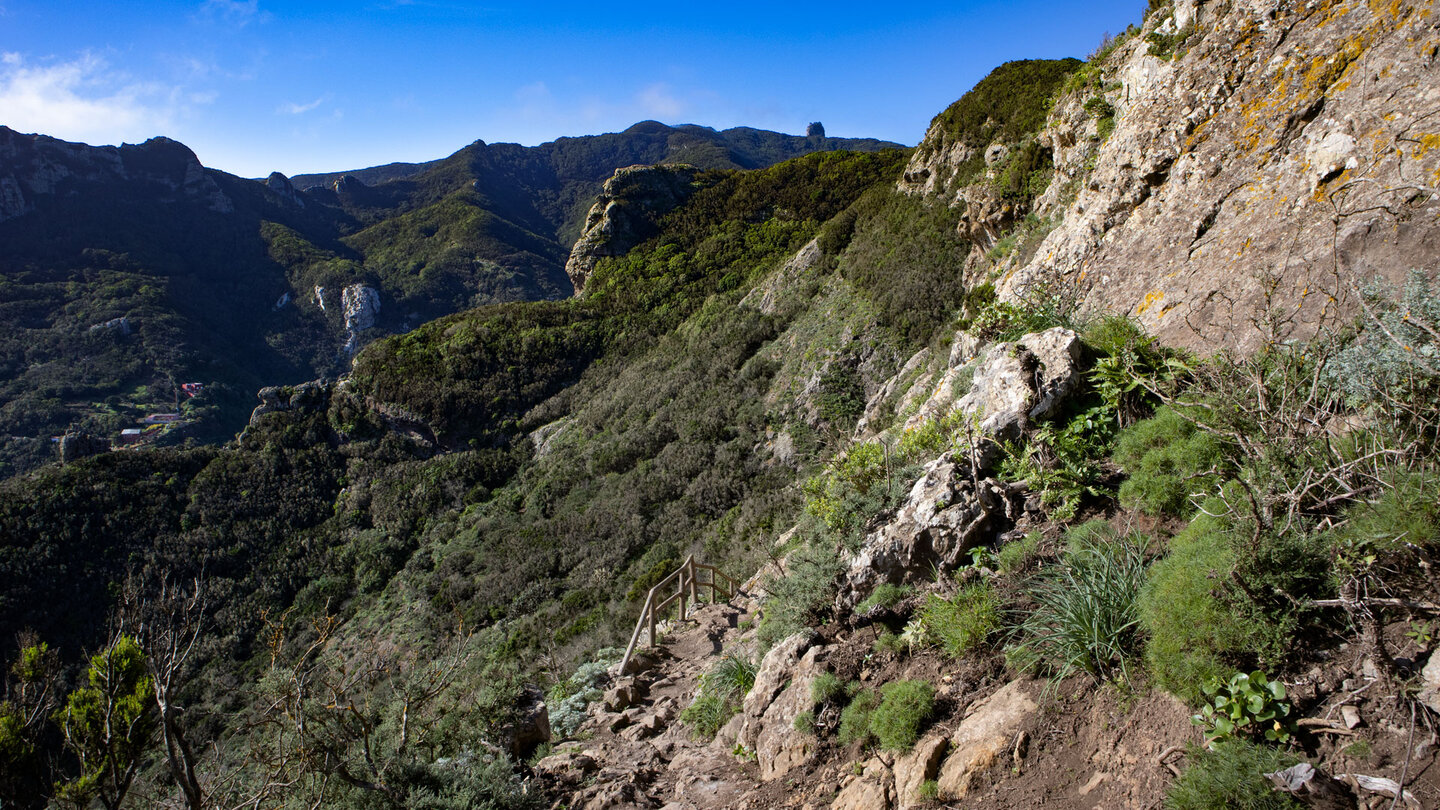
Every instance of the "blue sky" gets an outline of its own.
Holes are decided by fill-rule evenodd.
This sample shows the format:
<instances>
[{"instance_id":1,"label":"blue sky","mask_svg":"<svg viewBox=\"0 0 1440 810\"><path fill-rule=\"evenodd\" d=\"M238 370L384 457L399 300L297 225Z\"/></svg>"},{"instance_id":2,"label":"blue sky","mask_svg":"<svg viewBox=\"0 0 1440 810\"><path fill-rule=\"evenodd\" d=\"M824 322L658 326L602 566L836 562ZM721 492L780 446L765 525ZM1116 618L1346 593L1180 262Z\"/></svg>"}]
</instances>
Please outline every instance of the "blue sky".
<instances>
[{"instance_id":1,"label":"blue sky","mask_svg":"<svg viewBox=\"0 0 1440 810\"><path fill-rule=\"evenodd\" d=\"M743 125L796 133L818 119L832 136L875 137L915 144L931 118L997 65L1013 58L1086 56L1106 33L1139 21L1145 0L859 3L465 2L454 0L352 0L348 2L285 2L275 0L0 0L0 125L95 144L134 142L162 134L187 143L206 165L245 176L328 171L443 157L476 139L533 145L560 137L616 131L643 119L724 127Z\"/></svg>"}]
</instances>

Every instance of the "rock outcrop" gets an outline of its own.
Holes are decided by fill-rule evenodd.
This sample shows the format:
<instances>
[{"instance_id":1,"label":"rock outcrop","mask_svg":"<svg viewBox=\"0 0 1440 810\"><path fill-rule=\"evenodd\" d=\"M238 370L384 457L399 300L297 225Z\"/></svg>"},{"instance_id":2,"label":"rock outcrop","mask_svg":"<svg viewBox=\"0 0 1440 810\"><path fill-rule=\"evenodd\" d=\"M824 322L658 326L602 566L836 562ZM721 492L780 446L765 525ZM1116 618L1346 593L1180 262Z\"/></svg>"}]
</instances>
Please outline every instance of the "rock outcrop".
<instances>
[{"instance_id":1,"label":"rock outcrop","mask_svg":"<svg viewBox=\"0 0 1440 810\"><path fill-rule=\"evenodd\" d=\"M277 171L270 174L265 182L265 187L288 202L292 203L299 207L305 207L303 196L295 187L289 178Z\"/></svg>"},{"instance_id":2,"label":"rock outcrop","mask_svg":"<svg viewBox=\"0 0 1440 810\"><path fill-rule=\"evenodd\" d=\"M362 333L374 327L381 307L379 292L373 288L362 284L351 284L342 289L342 303L346 341L342 350L346 357L351 357L362 347Z\"/></svg>"},{"instance_id":3,"label":"rock outcrop","mask_svg":"<svg viewBox=\"0 0 1440 810\"><path fill-rule=\"evenodd\" d=\"M581 235L573 247L565 268L578 296L601 258L622 255L656 232L657 218L684 201L694 189L696 170L688 166L633 166L617 170L605 184L601 193L587 215Z\"/></svg>"},{"instance_id":4,"label":"rock outcrop","mask_svg":"<svg viewBox=\"0 0 1440 810\"><path fill-rule=\"evenodd\" d=\"M867 535L858 552L850 557L843 573L836 604L841 610L851 608L881 583L900 583L926 575L934 568L944 571L953 570L971 548L992 539L992 518L1003 511L1001 491L994 481L977 477L972 460L958 458L948 453L925 466L924 475L913 485L907 498L889 521Z\"/></svg>"},{"instance_id":5,"label":"rock outcrop","mask_svg":"<svg viewBox=\"0 0 1440 810\"><path fill-rule=\"evenodd\" d=\"M140 144L97 147L39 135L24 135L0 125L0 222L26 215L60 195L86 192L95 186L119 183L143 194L147 201L165 203L183 198L198 201L216 213L231 213L235 206L189 148L176 141L159 136Z\"/></svg>"},{"instance_id":6,"label":"rock outcrop","mask_svg":"<svg viewBox=\"0 0 1440 810\"><path fill-rule=\"evenodd\" d=\"M964 721L951 737L948 753L940 766L938 784L941 794L951 800L964 797L976 775L993 765L1013 747L1017 733L1038 707L1031 695L1033 687L1025 681L1013 681L980 703Z\"/></svg>"},{"instance_id":7,"label":"rock outcrop","mask_svg":"<svg viewBox=\"0 0 1440 810\"><path fill-rule=\"evenodd\" d=\"M1268 340L1304 336L1354 311L1356 287L1374 279L1399 280L1414 267L1433 273L1440 244L1440 134L1434 117L1440 98L1433 6L1424 0L1370 3L1353 0L1251 0L1227 4L1178 0L1153 12L1138 33L1121 42L1095 66L1093 80L1058 100L1039 139L1053 157L1056 175L1034 208L1041 218L1059 222L1026 262L998 267L1001 300L1020 300L1040 289L1064 289L1087 311L1127 314L1170 344L1205 350L1228 346L1248 351ZM960 208L964 231L983 195L953 196L935 180L972 157L969 148L923 149L933 166L906 173L912 187ZM1256 328L1256 314L1280 317L1277 330Z\"/></svg>"},{"instance_id":8,"label":"rock outcrop","mask_svg":"<svg viewBox=\"0 0 1440 810\"><path fill-rule=\"evenodd\" d=\"M317 381L313 381L294 386L270 386L261 389L256 393L261 403L252 412L247 428L256 426L261 418L269 413L308 409L320 409L328 406L330 387Z\"/></svg>"}]
</instances>

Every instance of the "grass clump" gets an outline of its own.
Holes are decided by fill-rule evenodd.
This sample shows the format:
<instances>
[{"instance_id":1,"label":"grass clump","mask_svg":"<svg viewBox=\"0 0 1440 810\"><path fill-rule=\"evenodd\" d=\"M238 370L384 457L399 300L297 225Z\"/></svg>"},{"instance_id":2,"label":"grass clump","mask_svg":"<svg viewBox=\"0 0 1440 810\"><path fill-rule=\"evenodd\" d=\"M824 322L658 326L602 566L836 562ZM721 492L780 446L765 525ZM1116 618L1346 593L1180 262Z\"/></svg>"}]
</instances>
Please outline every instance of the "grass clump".
<instances>
[{"instance_id":1,"label":"grass clump","mask_svg":"<svg viewBox=\"0 0 1440 810\"><path fill-rule=\"evenodd\" d=\"M1014 650L1015 660L1023 666L1044 665L1057 680L1081 671L1097 678L1126 678L1128 662L1139 652L1141 637L1137 604L1145 578L1145 538L1137 536L1116 537L1113 532L1100 532L1087 523L1085 537L1071 539L1072 547L1063 554L1058 564L1040 575L1027 591L1036 606L1020 628L1022 639Z\"/></svg>"},{"instance_id":2,"label":"grass clump","mask_svg":"<svg viewBox=\"0 0 1440 810\"><path fill-rule=\"evenodd\" d=\"M1164 806L1169 810L1295 810L1304 806L1287 794L1276 792L1262 774L1277 771L1298 763L1297 758L1273 748L1235 739L1216 743L1211 750L1193 746L1186 752L1190 765L1170 787L1166 794Z\"/></svg>"},{"instance_id":3,"label":"grass clump","mask_svg":"<svg viewBox=\"0 0 1440 810\"><path fill-rule=\"evenodd\" d=\"M857 743L868 745L874 737L871 728L871 718L881 701L879 695L871 690L864 690L856 693L850 702L842 712L838 734L838 739L843 746Z\"/></svg>"},{"instance_id":4,"label":"grass clump","mask_svg":"<svg viewBox=\"0 0 1440 810\"><path fill-rule=\"evenodd\" d=\"M1123 431L1118 438L1113 460L1130 474L1118 491L1122 505L1153 515L1166 514L1184 516L1191 512L1190 493L1206 491L1212 484L1216 476L1206 471L1221 468L1223 455L1219 440L1212 434L1199 429L1169 406L1160 408L1152 418L1139 422Z\"/></svg>"},{"instance_id":5,"label":"grass clump","mask_svg":"<svg viewBox=\"0 0 1440 810\"><path fill-rule=\"evenodd\" d=\"M881 690L881 702L870 715L870 729L883 750L895 752L908 752L918 740L920 729L934 711L934 687L926 681L906 680L886 684Z\"/></svg>"},{"instance_id":6,"label":"grass clump","mask_svg":"<svg viewBox=\"0 0 1440 810\"><path fill-rule=\"evenodd\" d=\"M1000 573L1006 575L1013 575L1025 569L1038 557L1040 545L1043 540L1043 535L1038 532L1030 532L1020 539L1008 543L1001 547L994 556L995 561Z\"/></svg>"},{"instance_id":7,"label":"grass clump","mask_svg":"<svg viewBox=\"0 0 1440 810\"><path fill-rule=\"evenodd\" d=\"M713 739L715 735L740 709L745 696L753 686L758 667L754 661L742 655L731 653L722 657L701 679L700 691L691 705L681 713L681 720L689 726L696 737L702 739Z\"/></svg>"},{"instance_id":8,"label":"grass clump","mask_svg":"<svg viewBox=\"0 0 1440 810\"><path fill-rule=\"evenodd\" d=\"M999 625L999 601L988 581L962 588L955 596L948 600L935 595L929 595L920 613L925 642L937 644L949 657L957 658L981 644Z\"/></svg>"},{"instance_id":9,"label":"grass clump","mask_svg":"<svg viewBox=\"0 0 1440 810\"><path fill-rule=\"evenodd\" d=\"M874 589L871 594L856 607L856 612L864 614L876 609L889 609L912 594L914 590L913 586L883 583Z\"/></svg>"}]
</instances>

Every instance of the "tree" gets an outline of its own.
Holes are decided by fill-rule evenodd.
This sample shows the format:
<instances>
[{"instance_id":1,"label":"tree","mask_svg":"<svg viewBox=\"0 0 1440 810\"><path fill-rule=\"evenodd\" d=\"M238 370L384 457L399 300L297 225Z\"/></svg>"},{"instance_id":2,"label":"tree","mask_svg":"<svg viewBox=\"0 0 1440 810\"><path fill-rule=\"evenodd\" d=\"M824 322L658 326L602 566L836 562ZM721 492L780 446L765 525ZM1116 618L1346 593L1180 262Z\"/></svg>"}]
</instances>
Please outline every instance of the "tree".
<instances>
[{"instance_id":1,"label":"tree","mask_svg":"<svg viewBox=\"0 0 1440 810\"><path fill-rule=\"evenodd\" d=\"M138 772L145 751L151 743L157 726L152 680L145 656L138 642L131 636L119 632L107 646L92 657L87 672L88 685L72 692L55 718L63 733L65 746L80 760L81 773L75 780L56 785L56 797L83 809L97 798L106 810L119 810Z\"/></svg>"},{"instance_id":2,"label":"tree","mask_svg":"<svg viewBox=\"0 0 1440 810\"><path fill-rule=\"evenodd\" d=\"M3 698L0 702L0 807L23 807L40 803L35 797L49 784L50 763L42 756L40 740L48 720L58 704L59 658L56 652L30 634L22 634L19 639L19 655L7 674Z\"/></svg>"},{"instance_id":3,"label":"tree","mask_svg":"<svg viewBox=\"0 0 1440 810\"><path fill-rule=\"evenodd\" d=\"M162 582L154 596L146 598L133 578L126 582L122 596L119 625L133 627L136 639L143 651L168 766L184 797L188 810L204 810L205 794L196 772L197 757L186 735L183 720L184 709L179 704L179 694L186 682L193 654L200 640L204 622L204 589L198 577L187 590L167 581Z\"/></svg>"}]
</instances>

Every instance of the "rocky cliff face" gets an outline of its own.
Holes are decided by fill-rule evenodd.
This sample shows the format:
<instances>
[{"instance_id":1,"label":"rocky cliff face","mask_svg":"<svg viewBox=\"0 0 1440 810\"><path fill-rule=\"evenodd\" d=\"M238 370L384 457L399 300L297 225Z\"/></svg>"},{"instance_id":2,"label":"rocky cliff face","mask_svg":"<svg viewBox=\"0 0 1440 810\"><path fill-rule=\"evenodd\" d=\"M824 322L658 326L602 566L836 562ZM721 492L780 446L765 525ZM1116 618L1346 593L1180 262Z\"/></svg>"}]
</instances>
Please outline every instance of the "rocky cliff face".
<instances>
[{"instance_id":1,"label":"rocky cliff face","mask_svg":"<svg viewBox=\"0 0 1440 810\"><path fill-rule=\"evenodd\" d=\"M147 194L158 194L161 202L185 198L201 201L212 211L225 214L234 210L234 204L208 174L192 151L178 142L162 137L153 138L142 144L100 147L67 142L41 135L23 135L0 125L0 222L33 212L43 198L70 193L81 193L86 185L119 182L141 186Z\"/></svg>"},{"instance_id":2,"label":"rocky cliff face","mask_svg":"<svg viewBox=\"0 0 1440 810\"><path fill-rule=\"evenodd\" d=\"M971 262L977 280L992 271L1003 298L1019 299L1040 289L1062 289L1087 310L1130 314L1168 342L1197 348L1252 347L1267 339L1309 332L1352 303L1356 287L1376 278L1397 280L1412 268L1432 270L1439 237L1440 81L1433 5L1419 0L1390 2L1258 0L1222 4L1180 0L1150 13L1143 26L1091 65L1056 103L1038 140L1052 155L1057 173L1034 207L1039 219L1054 227L1030 256L1013 256L992 266ZM979 189L952 193L936 179L971 156L967 149L920 149L903 185L942 198L962 211L961 231L997 233L1011 222ZM1263 311L1285 323L1271 336L1251 323Z\"/></svg>"},{"instance_id":3,"label":"rocky cliff face","mask_svg":"<svg viewBox=\"0 0 1440 810\"><path fill-rule=\"evenodd\" d=\"M694 189L696 169L686 166L633 166L620 169L605 183L603 191L589 211L580 237L573 247L565 269L578 295L601 258L622 255L647 238L654 235L658 218L684 201Z\"/></svg>"}]
</instances>

